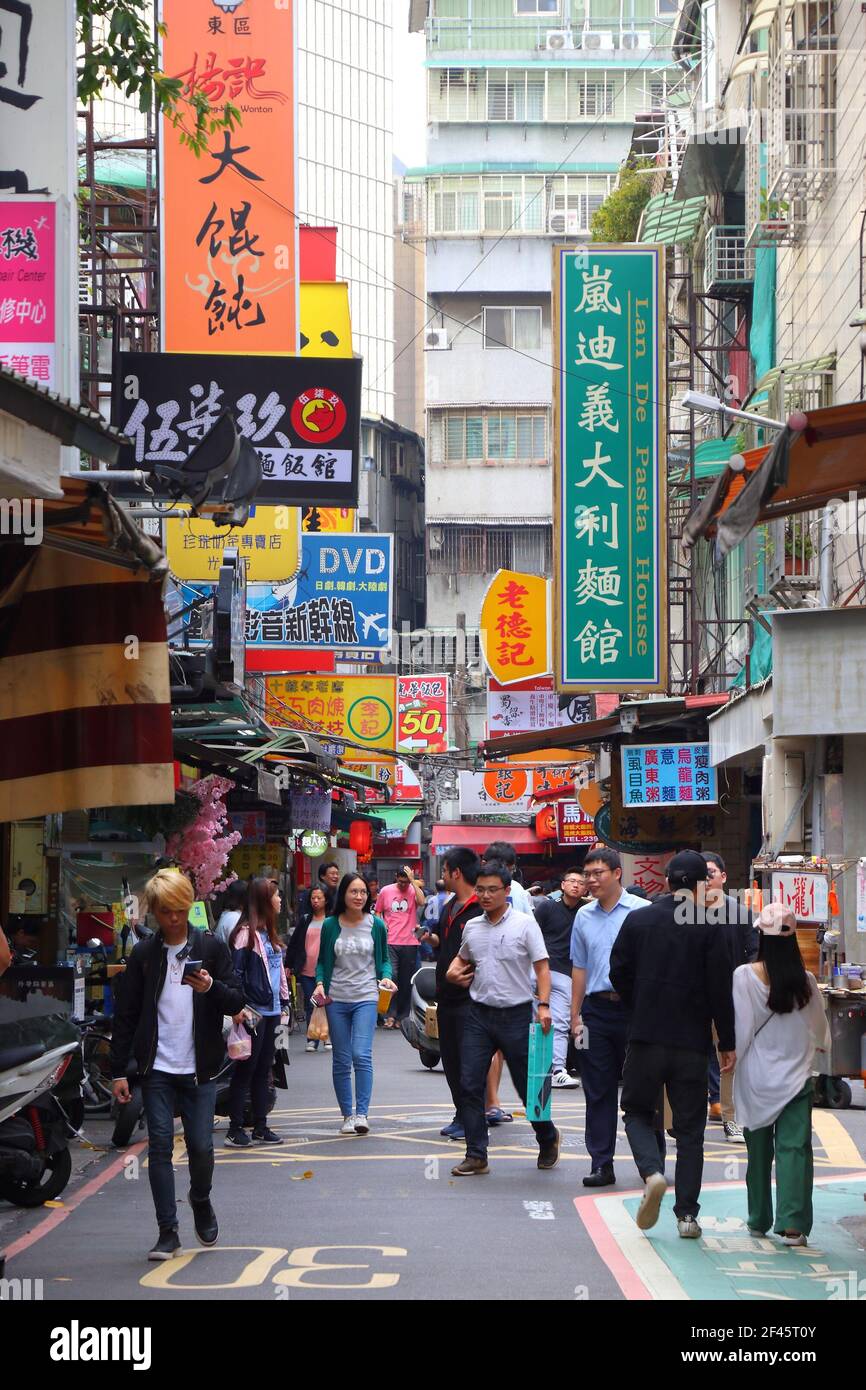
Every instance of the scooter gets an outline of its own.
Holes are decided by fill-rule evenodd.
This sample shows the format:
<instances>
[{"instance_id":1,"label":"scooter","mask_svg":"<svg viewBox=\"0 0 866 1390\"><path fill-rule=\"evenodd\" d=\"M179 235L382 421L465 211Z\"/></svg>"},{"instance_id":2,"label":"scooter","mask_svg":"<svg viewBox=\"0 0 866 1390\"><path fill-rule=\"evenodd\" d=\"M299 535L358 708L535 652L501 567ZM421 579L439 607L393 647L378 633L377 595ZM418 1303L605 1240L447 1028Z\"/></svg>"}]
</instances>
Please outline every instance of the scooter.
<instances>
[{"instance_id":1,"label":"scooter","mask_svg":"<svg viewBox=\"0 0 866 1390\"><path fill-rule=\"evenodd\" d=\"M58 1085L78 1048L77 1034L68 1040L56 1043L47 1050L37 1042L0 1049L0 1198L22 1207L36 1207L57 1197L69 1181L72 1165L68 1144L72 1127L51 1089Z\"/></svg>"},{"instance_id":2,"label":"scooter","mask_svg":"<svg viewBox=\"0 0 866 1390\"><path fill-rule=\"evenodd\" d=\"M436 991L436 969L434 963L426 963L419 968L412 977L411 988L410 1013L400 1023L401 1032L411 1046L417 1050L422 1064L429 1069L435 1068L440 1059L440 1049L438 1033L434 1035L429 1032L428 1010L435 1005Z\"/></svg>"}]
</instances>

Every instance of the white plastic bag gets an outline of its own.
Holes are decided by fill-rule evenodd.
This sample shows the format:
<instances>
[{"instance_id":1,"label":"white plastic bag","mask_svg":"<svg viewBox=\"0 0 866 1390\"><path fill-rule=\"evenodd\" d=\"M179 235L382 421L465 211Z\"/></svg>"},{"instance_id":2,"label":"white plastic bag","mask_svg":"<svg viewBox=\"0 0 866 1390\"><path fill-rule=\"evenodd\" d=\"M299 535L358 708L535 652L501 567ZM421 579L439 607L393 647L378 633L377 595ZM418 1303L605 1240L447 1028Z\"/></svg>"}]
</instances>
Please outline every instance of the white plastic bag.
<instances>
[{"instance_id":1,"label":"white plastic bag","mask_svg":"<svg viewBox=\"0 0 866 1390\"><path fill-rule=\"evenodd\" d=\"M250 1059L252 1047L251 1036L242 1022L241 1024L232 1024L227 1041L227 1052L232 1061L245 1061Z\"/></svg>"}]
</instances>

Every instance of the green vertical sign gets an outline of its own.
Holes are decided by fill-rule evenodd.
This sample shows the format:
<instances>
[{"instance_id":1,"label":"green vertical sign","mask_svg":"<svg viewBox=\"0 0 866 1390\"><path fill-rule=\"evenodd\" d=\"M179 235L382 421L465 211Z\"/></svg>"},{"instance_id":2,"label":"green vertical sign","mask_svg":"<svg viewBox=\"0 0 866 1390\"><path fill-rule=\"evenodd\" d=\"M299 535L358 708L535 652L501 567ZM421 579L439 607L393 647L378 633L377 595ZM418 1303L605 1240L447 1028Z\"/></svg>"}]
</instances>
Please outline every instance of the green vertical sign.
<instances>
[{"instance_id":1,"label":"green vertical sign","mask_svg":"<svg viewBox=\"0 0 866 1390\"><path fill-rule=\"evenodd\" d=\"M555 328L555 525L554 604L557 689L567 692L665 690L667 677L667 614L665 518L665 424L664 247L592 245L554 248Z\"/></svg>"}]
</instances>

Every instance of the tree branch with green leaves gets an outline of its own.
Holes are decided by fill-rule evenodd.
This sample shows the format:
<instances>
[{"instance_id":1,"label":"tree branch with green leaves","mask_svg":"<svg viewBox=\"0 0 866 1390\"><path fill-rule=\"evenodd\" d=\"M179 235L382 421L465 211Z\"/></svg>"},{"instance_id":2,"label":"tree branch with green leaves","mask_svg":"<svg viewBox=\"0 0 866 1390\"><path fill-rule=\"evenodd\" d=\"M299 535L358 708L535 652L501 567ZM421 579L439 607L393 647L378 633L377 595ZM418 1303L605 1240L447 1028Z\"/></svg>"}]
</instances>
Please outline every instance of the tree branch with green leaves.
<instances>
[{"instance_id":1,"label":"tree branch with green leaves","mask_svg":"<svg viewBox=\"0 0 866 1390\"><path fill-rule=\"evenodd\" d=\"M159 37L165 37L165 25L151 26L151 0L77 0L78 68L78 99L85 104L100 97L107 86L116 88L130 98L137 96L139 111L163 114L178 133L179 142L198 156L207 151L208 137L220 130L234 130L241 122L241 112L230 103L213 109L202 91L184 91L183 79L167 77L160 67Z\"/></svg>"}]
</instances>

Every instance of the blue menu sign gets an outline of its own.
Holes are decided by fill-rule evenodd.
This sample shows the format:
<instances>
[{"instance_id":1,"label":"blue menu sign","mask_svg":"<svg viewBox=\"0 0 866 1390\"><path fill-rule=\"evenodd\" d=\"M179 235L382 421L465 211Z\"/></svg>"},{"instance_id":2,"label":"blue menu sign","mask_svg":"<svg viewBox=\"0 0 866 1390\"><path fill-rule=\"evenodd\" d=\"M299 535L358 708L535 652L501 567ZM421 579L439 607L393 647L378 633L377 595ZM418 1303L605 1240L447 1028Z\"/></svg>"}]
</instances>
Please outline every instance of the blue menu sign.
<instances>
[{"instance_id":1,"label":"blue menu sign","mask_svg":"<svg viewBox=\"0 0 866 1390\"><path fill-rule=\"evenodd\" d=\"M624 807L681 806L717 803L717 771L710 764L708 743L687 743L659 745L631 745L622 747L622 783Z\"/></svg>"}]
</instances>

